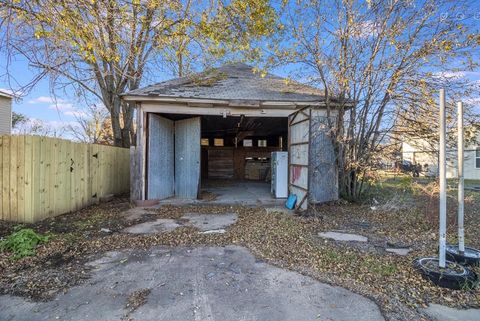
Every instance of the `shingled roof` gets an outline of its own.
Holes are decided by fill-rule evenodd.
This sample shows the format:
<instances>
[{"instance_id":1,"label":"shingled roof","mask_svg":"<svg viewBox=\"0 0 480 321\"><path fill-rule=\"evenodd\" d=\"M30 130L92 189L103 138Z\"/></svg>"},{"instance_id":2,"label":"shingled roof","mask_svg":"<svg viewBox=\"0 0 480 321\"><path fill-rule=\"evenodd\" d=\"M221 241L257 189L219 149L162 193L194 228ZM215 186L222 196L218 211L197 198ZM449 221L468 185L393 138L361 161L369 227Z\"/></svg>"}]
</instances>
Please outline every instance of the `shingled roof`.
<instances>
[{"instance_id":1,"label":"shingled roof","mask_svg":"<svg viewBox=\"0 0 480 321\"><path fill-rule=\"evenodd\" d=\"M252 67L241 63L230 64L189 76L174 79L162 82L125 93L122 96L137 97L141 100L150 97L220 100L276 101L287 102L319 102L324 100L323 92L317 88L299 83L294 81L271 74L266 74L263 78L259 73L254 73Z\"/></svg>"}]
</instances>

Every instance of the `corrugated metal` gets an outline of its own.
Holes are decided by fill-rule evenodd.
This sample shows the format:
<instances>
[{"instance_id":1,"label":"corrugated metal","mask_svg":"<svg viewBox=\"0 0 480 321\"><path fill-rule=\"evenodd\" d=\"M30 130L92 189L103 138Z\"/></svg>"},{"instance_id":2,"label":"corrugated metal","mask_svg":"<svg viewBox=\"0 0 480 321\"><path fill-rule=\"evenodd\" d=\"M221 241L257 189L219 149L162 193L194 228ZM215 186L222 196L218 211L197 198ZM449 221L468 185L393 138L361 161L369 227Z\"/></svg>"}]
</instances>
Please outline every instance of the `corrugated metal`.
<instances>
[{"instance_id":1,"label":"corrugated metal","mask_svg":"<svg viewBox=\"0 0 480 321\"><path fill-rule=\"evenodd\" d=\"M309 201L313 203L319 203L331 201L338 199L338 172L335 155L334 147L332 143L331 133L331 127L329 123L334 122L332 117L329 122L327 117L321 115L317 115L312 112L310 135L310 147L309 170L310 174L309 195Z\"/></svg>"},{"instance_id":2,"label":"corrugated metal","mask_svg":"<svg viewBox=\"0 0 480 321\"><path fill-rule=\"evenodd\" d=\"M309 109L292 114L289 118L289 193L297 195L297 208L306 209L308 204L306 200L309 186L308 177L309 173L308 169L309 153L308 145L309 143L309 130L310 126L309 113Z\"/></svg>"},{"instance_id":3,"label":"corrugated metal","mask_svg":"<svg viewBox=\"0 0 480 321\"><path fill-rule=\"evenodd\" d=\"M149 114L148 155L148 165L147 170L148 176L147 199L162 199L170 197L174 195L174 122L155 114Z\"/></svg>"},{"instance_id":4,"label":"corrugated metal","mask_svg":"<svg viewBox=\"0 0 480 321\"><path fill-rule=\"evenodd\" d=\"M181 120L175 122L175 193L176 197L185 198L197 198L199 190L200 174L200 140L201 136L200 131L200 116L192 118Z\"/></svg>"}]
</instances>

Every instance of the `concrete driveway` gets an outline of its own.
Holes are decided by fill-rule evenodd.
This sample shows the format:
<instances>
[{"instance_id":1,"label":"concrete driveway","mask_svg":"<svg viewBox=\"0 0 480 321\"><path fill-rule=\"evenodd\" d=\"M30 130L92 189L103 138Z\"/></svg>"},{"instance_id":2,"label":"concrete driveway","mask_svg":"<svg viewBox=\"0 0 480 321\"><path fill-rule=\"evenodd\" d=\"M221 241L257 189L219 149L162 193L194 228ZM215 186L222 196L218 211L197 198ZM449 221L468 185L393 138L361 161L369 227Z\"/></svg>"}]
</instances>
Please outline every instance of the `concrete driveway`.
<instances>
[{"instance_id":1,"label":"concrete driveway","mask_svg":"<svg viewBox=\"0 0 480 321\"><path fill-rule=\"evenodd\" d=\"M17 297L0 296L0 320L152 320L185 321L192 320L213 321L248 320L271 321L294 320L384 320L376 304L368 299L344 289L320 283L311 278L257 261L247 249L236 246L225 247L156 247L145 251L133 250L110 252L99 259L88 263L94 267L93 275L85 284L73 288L49 302L33 303ZM133 311L126 308L126 303L131 294L143 289L147 294L145 302Z\"/></svg>"}]
</instances>

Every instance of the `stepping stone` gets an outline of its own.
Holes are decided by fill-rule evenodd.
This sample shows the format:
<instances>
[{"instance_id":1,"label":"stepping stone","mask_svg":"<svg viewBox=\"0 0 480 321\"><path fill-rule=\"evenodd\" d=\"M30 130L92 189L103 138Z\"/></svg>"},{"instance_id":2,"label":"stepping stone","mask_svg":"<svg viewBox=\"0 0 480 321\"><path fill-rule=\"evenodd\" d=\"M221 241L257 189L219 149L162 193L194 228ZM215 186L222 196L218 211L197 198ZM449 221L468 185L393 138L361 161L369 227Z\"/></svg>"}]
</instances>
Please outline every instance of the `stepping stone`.
<instances>
[{"instance_id":1,"label":"stepping stone","mask_svg":"<svg viewBox=\"0 0 480 321\"><path fill-rule=\"evenodd\" d=\"M131 226L124 229L123 232L134 234L152 234L163 233L167 232L172 231L178 227L183 226L175 220L171 219L158 219L154 221L150 221Z\"/></svg>"},{"instance_id":2,"label":"stepping stone","mask_svg":"<svg viewBox=\"0 0 480 321\"><path fill-rule=\"evenodd\" d=\"M237 221L238 217L237 213L213 214L188 213L181 217L189 221L189 224L197 228L201 231L204 232L208 231L225 229L227 227L233 224Z\"/></svg>"},{"instance_id":3,"label":"stepping stone","mask_svg":"<svg viewBox=\"0 0 480 321\"><path fill-rule=\"evenodd\" d=\"M402 256L404 256L409 255L407 254L413 250L410 248L386 248L385 251L396 254Z\"/></svg>"},{"instance_id":4,"label":"stepping stone","mask_svg":"<svg viewBox=\"0 0 480 321\"><path fill-rule=\"evenodd\" d=\"M268 207L266 208L266 212L269 214L273 213L276 214L285 214L292 215L294 211L292 210L290 210L284 207L280 207L281 206L277 207Z\"/></svg>"},{"instance_id":5,"label":"stepping stone","mask_svg":"<svg viewBox=\"0 0 480 321\"><path fill-rule=\"evenodd\" d=\"M338 232L328 231L330 232L322 232L318 233L318 236L325 238L333 239L337 241L344 241L365 242L369 241L367 237L355 234L344 233Z\"/></svg>"}]
</instances>

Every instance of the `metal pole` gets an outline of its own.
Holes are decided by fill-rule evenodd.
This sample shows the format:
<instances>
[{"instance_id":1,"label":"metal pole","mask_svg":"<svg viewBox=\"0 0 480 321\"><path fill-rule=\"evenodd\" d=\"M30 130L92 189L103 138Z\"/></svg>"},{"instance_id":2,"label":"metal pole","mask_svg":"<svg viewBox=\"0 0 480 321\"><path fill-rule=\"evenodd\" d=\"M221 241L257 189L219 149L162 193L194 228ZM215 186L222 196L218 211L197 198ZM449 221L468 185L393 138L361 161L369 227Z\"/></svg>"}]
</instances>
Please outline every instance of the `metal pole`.
<instances>
[{"instance_id":1,"label":"metal pole","mask_svg":"<svg viewBox=\"0 0 480 321\"><path fill-rule=\"evenodd\" d=\"M464 237L464 139L463 116L463 102L458 102L458 142L458 245L460 254L463 255L465 250Z\"/></svg>"},{"instance_id":2,"label":"metal pole","mask_svg":"<svg viewBox=\"0 0 480 321\"><path fill-rule=\"evenodd\" d=\"M439 130L440 139L439 154L439 178L440 192L439 215L439 267L445 268L446 264L445 252L446 250L446 179L446 124L445 93L445 89L440 89L440 112L439 119L440 123Z\"/></svg>"}]
</instances>

